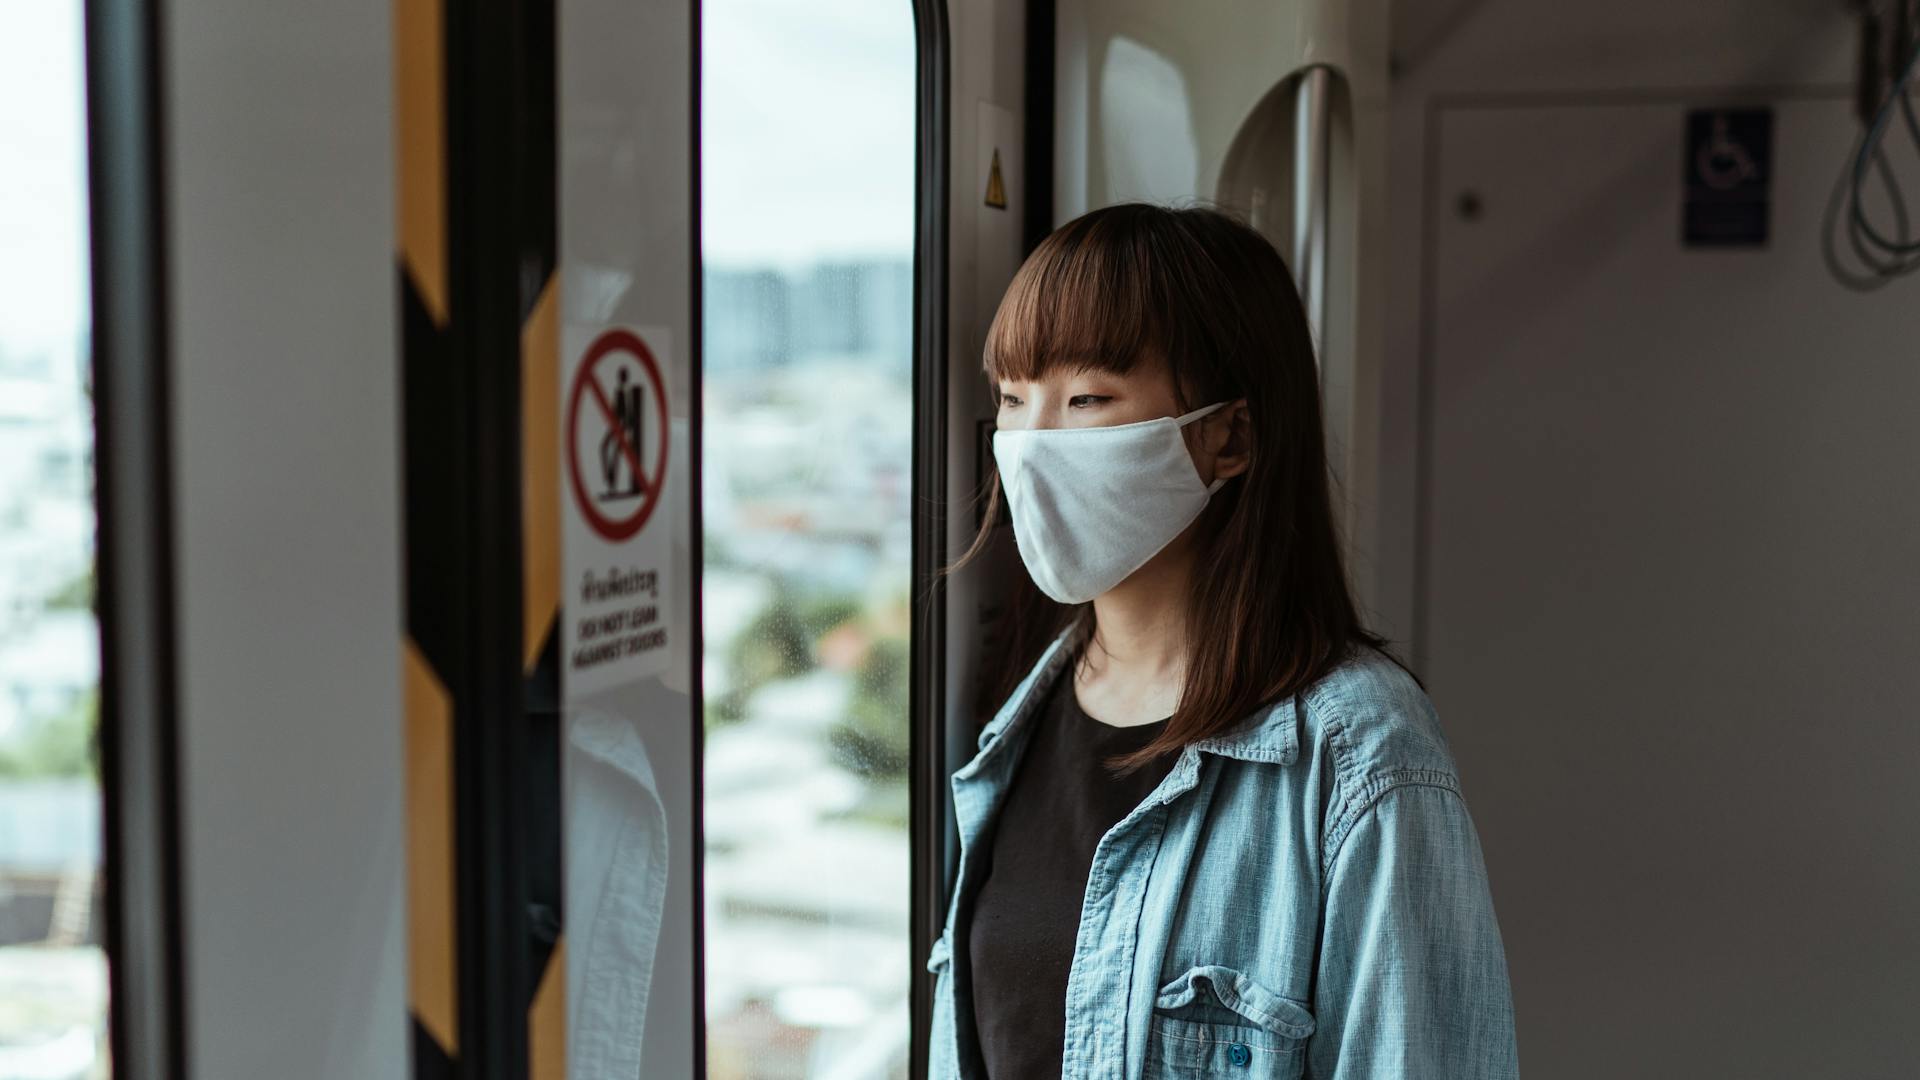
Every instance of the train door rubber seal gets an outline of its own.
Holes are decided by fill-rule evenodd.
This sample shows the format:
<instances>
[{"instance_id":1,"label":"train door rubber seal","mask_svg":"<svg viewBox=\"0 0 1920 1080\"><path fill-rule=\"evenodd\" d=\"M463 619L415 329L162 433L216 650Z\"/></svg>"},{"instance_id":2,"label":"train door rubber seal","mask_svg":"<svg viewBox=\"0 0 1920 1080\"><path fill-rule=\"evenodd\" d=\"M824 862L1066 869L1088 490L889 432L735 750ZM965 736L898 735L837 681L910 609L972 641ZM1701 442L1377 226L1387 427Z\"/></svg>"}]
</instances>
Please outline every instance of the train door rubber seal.
<instances>
[{"instance_id":1,"label":"train door rubber seal","mask_svg":"<svg viewBox=\"0 0 1920 1080\"><path fill-rule=\"evenodd\" d=\"M912 375L914 398L911 543L912 583L912 636L909 671L911 957L909 1075L916 1080L926 1076L934 979L916 959L926 956L941 931L945 904L945 848L951 825L942 725L945 695L945 587L939 573L946 560L947 371L950 172L950 30L945 0L913 0L916 35L916 120Z\"/></svg>"},{"instance_id":2,"label":"train door rubber seal","mask_svg":"<svg viewBox=\"0 0 1920 1080\"><path fill-rule=\"evenodd\" d=\"M98 522L97 605L102 640L99 744L104 821L110 1051L115 1076L135 1080L183 1080L187 1075L183 959L177 673L170 414L163 107L159 0L86 0L85 67Z\"/></svg>"}]
</instances>

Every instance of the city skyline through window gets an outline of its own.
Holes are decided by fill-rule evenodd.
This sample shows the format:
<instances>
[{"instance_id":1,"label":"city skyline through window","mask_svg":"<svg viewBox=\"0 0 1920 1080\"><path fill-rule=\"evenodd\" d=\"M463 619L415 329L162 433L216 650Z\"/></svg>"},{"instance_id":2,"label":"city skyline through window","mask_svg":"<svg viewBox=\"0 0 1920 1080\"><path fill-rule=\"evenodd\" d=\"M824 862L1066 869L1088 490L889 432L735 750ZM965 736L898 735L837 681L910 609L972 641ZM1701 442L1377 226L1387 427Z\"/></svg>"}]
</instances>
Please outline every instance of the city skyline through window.
<instances>
[{"instance_id":1,"label":"city skyline through window","mask_svg":"<svg viewBox=\"0 0 1920 1080\"><path fill-rule=\"evenodd\" d=\"M0 566L0 758L0 1079L101 1080L110 1074L106 1038L107 968L102 946L101 801L95 746L99 707L100 640L94 609L94 421L90 389L89 292L83 6L78 0L55 0L9 10L7 35L0 35L0 217Z\"/></svg>"},{"instance_id":2,"label":"city skyline through window","mask_svg":"<svg viewBox=\"0 0 1920 1080\"><path fill-rule=\"evenodd\" d=\"M911 382L915 48L912 9L904 0L836 0L800 7L761 0L725 0L703 6L703 513L705 888L708 1075L716 1080L753 1077L905 1078L909 1045L910 905L907 770L912 401Z\"/></svg>"}]
</instances>

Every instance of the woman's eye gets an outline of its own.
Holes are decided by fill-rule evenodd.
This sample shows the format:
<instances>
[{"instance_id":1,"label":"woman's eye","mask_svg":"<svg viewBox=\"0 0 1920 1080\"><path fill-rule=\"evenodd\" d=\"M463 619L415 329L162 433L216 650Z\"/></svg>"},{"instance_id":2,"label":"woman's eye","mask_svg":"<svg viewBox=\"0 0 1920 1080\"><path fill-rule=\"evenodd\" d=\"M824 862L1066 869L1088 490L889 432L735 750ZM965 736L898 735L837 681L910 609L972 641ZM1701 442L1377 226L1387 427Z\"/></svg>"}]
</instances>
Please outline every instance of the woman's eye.
<instances>
[{"instance_id":1,"label":"woman's eye","mask_svg":"<svg viewBox=\"0 0 1920 1080\"><path fill-rule=\"evenodd\" d=\"M1069 401L1070 408L1087 408L1110 401L1110 397L1106 396L1086 394L1072 396Z\"/></svg>"},{"instance_id":2,"label":"woman's eye","mask_svg":"<svg viewBox=\"0 0 1920 1080\"><path fill-rule=\"evenodd\" d=\"M1003 392L999 394L999 405L1003 408L1016 406L1021 404L1021 399L1014 395Z\"/></svg>"}]
</instances>

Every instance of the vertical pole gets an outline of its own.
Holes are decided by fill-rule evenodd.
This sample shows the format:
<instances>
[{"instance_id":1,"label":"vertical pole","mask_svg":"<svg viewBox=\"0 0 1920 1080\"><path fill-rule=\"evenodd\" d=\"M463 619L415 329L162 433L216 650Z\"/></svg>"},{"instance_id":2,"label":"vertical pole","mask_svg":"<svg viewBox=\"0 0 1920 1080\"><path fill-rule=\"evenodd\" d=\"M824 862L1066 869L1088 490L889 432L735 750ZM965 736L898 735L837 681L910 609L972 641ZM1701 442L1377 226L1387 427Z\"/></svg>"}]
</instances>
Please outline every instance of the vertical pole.
<instances>
[{"instance_id":1,"label":"vertical pole","mask_svg":"<svg viewBox=\"0 0 1920 1080\"><path fill-rule=\"evenodd\" d=\"M1296 96L1294 204L1294 272L1308 318L1314 342L1316 367L1320 364L1325 344L1328 239L1330 72L1325 66L1314 66L1301 73Z\"/></svg>"}]
</instances>

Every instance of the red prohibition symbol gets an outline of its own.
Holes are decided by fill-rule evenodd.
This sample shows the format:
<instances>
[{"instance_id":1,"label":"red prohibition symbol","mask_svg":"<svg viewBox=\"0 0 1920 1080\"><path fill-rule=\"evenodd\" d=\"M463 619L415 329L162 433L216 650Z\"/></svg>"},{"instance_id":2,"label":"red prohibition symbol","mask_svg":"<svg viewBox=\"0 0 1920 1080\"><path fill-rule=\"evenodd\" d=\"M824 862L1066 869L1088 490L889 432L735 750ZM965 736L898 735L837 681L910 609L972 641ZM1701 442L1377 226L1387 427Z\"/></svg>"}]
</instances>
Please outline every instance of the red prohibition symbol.
<instances>
[{"instance_id":1,"label":"red prohibition symbol","mask_svg":"<svg viewBox=\"0 0 1920 1080\"><path fill-rule=\"evenodd\" d=\"M640 531L657 506L666 474L669 429L667 400L658 362L646 344L629 330L611 329L601 334L586 351L577 368L570 391L567 414L568 473L575 500L584 518L596 533L611 543L628 539ZM653 404L653 434L658 443L654 469L647 470L641 452L646 417L640 379L628 386L623 359L632 359L643 372ZM583 428L589 435L601 432L594 474L582 471L580 436Z\"/></svg>"}]
</instances>

